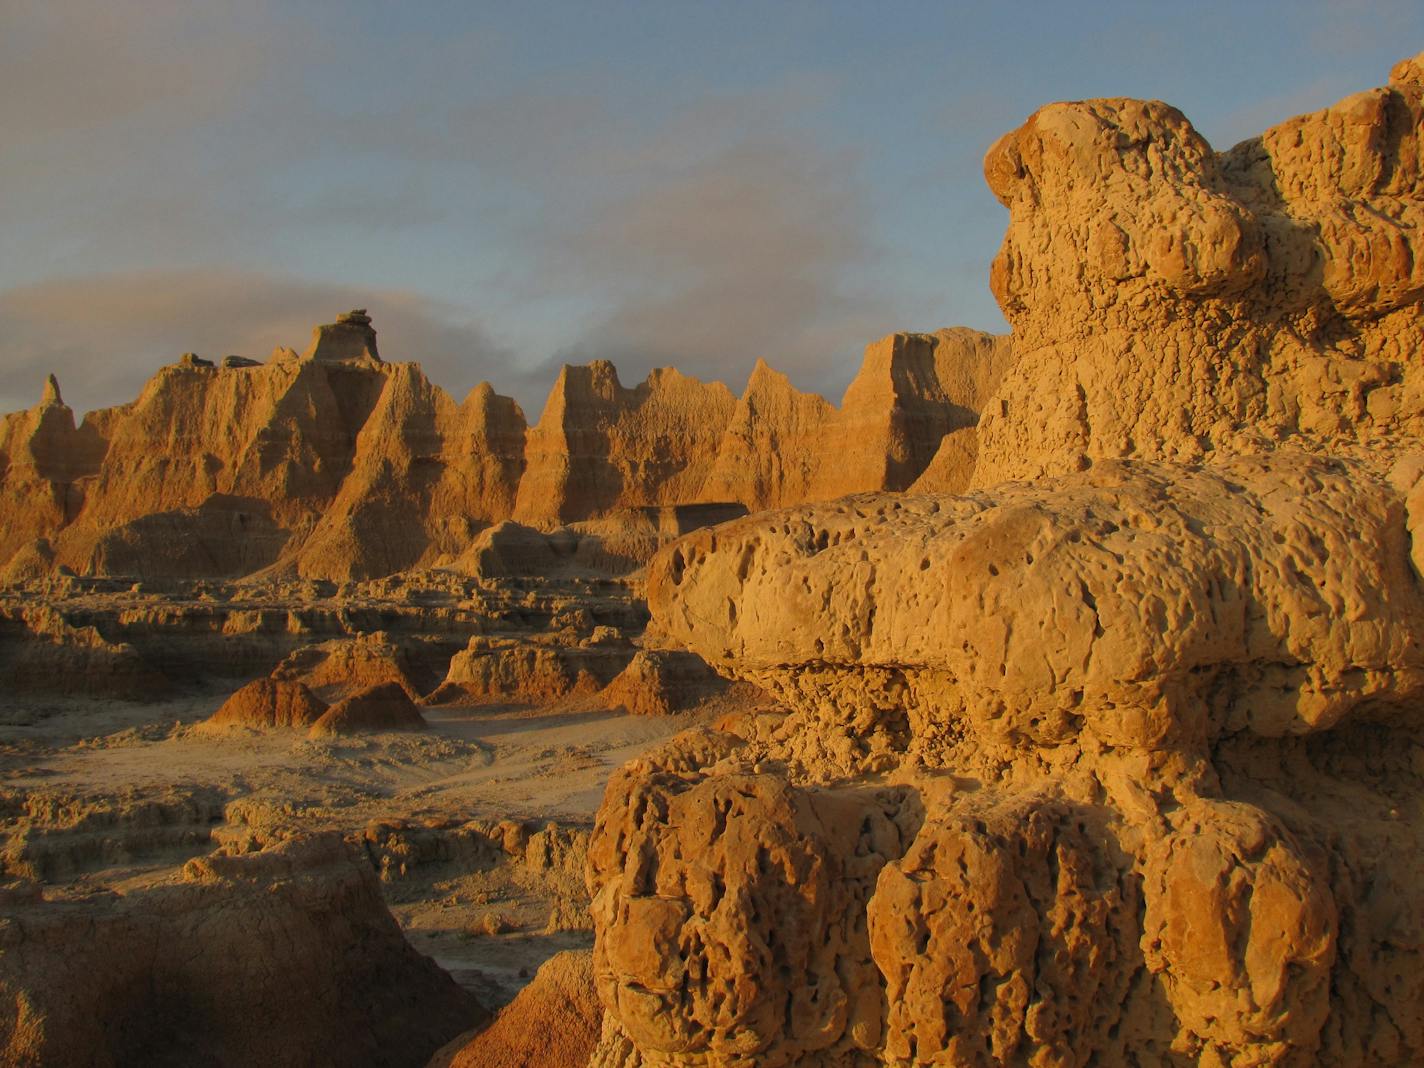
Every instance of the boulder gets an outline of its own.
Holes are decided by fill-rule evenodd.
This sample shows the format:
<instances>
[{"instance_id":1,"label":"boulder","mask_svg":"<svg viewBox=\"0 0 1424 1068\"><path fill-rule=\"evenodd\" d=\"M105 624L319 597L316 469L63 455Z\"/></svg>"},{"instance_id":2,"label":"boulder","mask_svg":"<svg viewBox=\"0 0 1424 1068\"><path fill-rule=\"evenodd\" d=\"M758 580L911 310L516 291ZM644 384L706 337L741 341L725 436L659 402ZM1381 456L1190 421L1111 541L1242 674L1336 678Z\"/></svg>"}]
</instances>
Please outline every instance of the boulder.
<instances>
[{"instance_id":1,"label":"boulder","mask_svg":"<svg viewBox=\"0 0 1424 1068\"><path fill-rule=\"evenodd\" d=\"M1109 99L1050 104L992 146L985 159L986 180L1010 214L1009 227L991 271L991 285L1013 329L1015 363L981 420L975 485L1075 471L1108 456L1194 463L1218 453L1256 453L1287 441L1294 447L1339 453L1367 440L1376 452L1410 449L1424 423L1424 383L1414 362L1404 357L1424 341L1418 306L1424 287L1421 127L1424 93L1417 57L1398 64L1385 87L1360 93L1217 154L1180 111L1159 101Z\"/></svg>"}]
</instances>

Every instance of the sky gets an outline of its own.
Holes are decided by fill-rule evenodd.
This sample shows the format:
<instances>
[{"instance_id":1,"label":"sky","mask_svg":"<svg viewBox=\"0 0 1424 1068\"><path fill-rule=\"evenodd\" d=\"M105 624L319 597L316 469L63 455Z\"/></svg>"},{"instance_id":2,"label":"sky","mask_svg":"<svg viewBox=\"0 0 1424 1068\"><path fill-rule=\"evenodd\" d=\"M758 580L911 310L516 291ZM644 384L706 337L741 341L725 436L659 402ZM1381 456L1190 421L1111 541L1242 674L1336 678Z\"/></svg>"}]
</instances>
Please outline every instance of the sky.
<instances>
[{"instance_id":1,"label":"sky","mask_svg":"<svg viewBox=\"0 0 1424 1068\"><path fill-rule=\"evenodd\" d=\"M626 386L663 365L741 389L757 358L837 401L868 342L891 332L959 325L1006 331L986 282L1007 218L981 177L984 150L1046 102L1104 96L1159 98L1178 106L1218 150L1289 117L1385 82L1393 62L1424 49L1424 3L1387 0L1080 3L743 2L317 2L313 0L0 0L0 412L32 405L51 370L77 411L130 400L156 368L186 352L264 358L277 344L305 348L312 326L354 306L371 311L385 359L415 360L458 400L482 379L517 398L534 421L560 364L612 358Z\"/></svg>"}]
</instances>

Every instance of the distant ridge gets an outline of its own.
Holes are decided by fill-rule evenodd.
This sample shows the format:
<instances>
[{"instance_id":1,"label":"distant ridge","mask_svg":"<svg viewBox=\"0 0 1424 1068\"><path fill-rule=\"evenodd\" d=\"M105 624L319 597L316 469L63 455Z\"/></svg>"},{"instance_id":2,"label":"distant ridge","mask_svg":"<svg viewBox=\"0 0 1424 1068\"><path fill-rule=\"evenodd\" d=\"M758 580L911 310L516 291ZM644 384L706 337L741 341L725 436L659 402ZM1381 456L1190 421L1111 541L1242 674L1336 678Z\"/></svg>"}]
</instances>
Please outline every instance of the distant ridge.
<instances>
[{"instance_id":1,"label":"distant ridge","mask_svg":"<svg viewBox=\"0 0 1424 1068\"><path fill-rule=\"evenodd\" d=\"M980 404L996 387L1009 361L1008 339L965 329L890 336L871 345L840 409L758 362L742 395L664 367L628 388L606 360L562 369L537 424L530 428L520 405L483 382L460 404L426 378L417 363L383 361L370 317L359 308L315 329L305 354L279 347L266 363L228 358L219 365L191 354L158 370L131 403L89 413L78 426L52 375L36 407L0 417L0 580L28 580L62 568L81 574L166 578L232 578L260 574L343 580L376 577L419 566L453 566L480 530L509 518L542 529L617 516L630 510L702 503L737 503L752 511L868 490L906 490L928 471L936 489L962 489L972 473L971 439Z\"/></svg>"}]
</instances>

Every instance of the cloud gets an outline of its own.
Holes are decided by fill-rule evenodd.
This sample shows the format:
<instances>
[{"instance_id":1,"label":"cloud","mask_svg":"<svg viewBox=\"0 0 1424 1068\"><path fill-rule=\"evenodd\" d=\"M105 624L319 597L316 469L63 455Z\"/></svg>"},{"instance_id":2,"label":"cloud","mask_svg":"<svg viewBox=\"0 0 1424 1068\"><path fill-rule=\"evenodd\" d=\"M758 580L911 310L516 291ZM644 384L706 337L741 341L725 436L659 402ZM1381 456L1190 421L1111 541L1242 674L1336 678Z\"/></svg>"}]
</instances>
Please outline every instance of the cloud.
<instances>
[{"instance_id":1,"label":"cloud","mask_svg":"<svg viewBox=\"0 0 1424 1068\"><path fill-rule=\"evenodd\" d=\"M874 286L876 258L868 193L856 154L826 147L777 111L782 102L774 93L759 98L751 94L677 116L627 158L615 193L551 223L538 267L541 284L591 294L600 308L559 360L613 359L629 383L653 367L671 364L698 377L720 379L738 391L758 356L791 375L798 385L837 396L858 364L857 354L866 342L899 326L894 297ZM602 157L587 166L595 174L608 168Z\"/></svg>"},{"instance_id":2,"label":"cloud","mask_svg":"<svg viewBox=\"0 0 1424 1068\"><path fill-rule=\"evenodd\" d=\"M261 84L291 51L283 47L268 5L260 2L199 7L176 0L66 0L61 4L20 0L6 8L6 33L0 37L0 123L6 131L6 151L32 150L37 143L76 136L89 137L102 128L131 133L138 124L191 129L230 109L237 98Z\"/></svg>"},{"instance_id":3,"label":"cloud","mask_svg":"<svg viewBox=\"0 0 1424 1068\"><path fill-rule=\"evenodd\" d=\"M57 373L66 401L78 411L130 401L156 369L190 350L211 359L234 353L264 360L278 344L305 349L312 326L354 306L364 306L372 313L384 359L419 361L430 378L459 399L480 380L488 379L503 393L516 388L522 405L538 404L548 383L532 381L530 372L490 339L482 325L458 309L408 292L302 281L258 273L215 270L148 271L49 281L0 292L0 411L28 407L38 399L45 374Z\"/></svg>"},{"instance_id":4,"label":"cloud","mask_svg":"<svg viewBox=\"0 0 1424 1068\"><path fill-rule=\"evenodd\" d=\"M1337 59L1379 51L1402 58L1409 54L1407 42L1417 33L1419 10L1414 0L1313 0L1313 3L1292 5L1291 16L1307 26L1309 42L1323 57Z\"/></svg>"},{"instance_id":5,"label":"cloud","mask_svg":"<svg viewBox=\"0 0 1424 1068\"><path fill-rule=\"evenodd\" d=\"M483 18L457 32L414 18L372 52L370 33L386 21L358 11L336 31L313 8L263 2L191 6L174 0L83 0L57 5L23 2L0 39L0 168L8 177L0 215L9 254L0 268L0 405L30 404L44 373L54 367L77 407L127 400L153 367L186 349L264 355L278 342L301 345L311 325L355 304L371 305L387 353L423 359L435 380L455 391L482 375L537 414L559 363L614 358L627 382L666 363L739 389L757 356L788 372L797 384L838 397L867 342L896 328L944 325L910 318L903 309L939 305L910 291L876 242L872 176L860 151L840 149L826 119L845 88L837 76L782 65L741 91L669 87L651 94L639 80L518 57ZM548 361L534 370L490 344L491 322L508 347ZM354 293L331 278L377 282ZM379 55L380 77L353 76ZM412 343L396 347L398 327Z\"/></svg>"}]
</instances>

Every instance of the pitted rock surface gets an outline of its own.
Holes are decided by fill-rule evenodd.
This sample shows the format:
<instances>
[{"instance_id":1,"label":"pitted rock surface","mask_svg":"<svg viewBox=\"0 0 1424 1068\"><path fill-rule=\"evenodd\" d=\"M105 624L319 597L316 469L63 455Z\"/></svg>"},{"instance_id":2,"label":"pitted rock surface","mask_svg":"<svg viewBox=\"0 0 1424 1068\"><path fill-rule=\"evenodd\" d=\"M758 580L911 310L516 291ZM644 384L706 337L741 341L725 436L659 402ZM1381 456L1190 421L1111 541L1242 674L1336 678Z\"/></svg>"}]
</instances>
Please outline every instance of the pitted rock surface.
<instances>
[{"instance_id":1,"label":"pitted rock surface","mask_svg":"<svg viewBox=\"0 0 1424 1068\"><path fill-rule=\"evenodd\" d=\"M651 561L647 586L655 629L729 675L762 685L791 711L685 736L611 780L590 853L601 996L609 1014L594 1064L733 1065L748 1047L765 1063L885 1065L1083 1064L1346 1065L1424 1060L1421 1001L1424 820L1424 567L1418 382L1411 354L1424 336L1418 276L1420 59L1397 66L1388 87L1292 121L1218 156L1176 110L1157 102L1105 100L1048 106L989 151L985 172L1012 217L992 283L1014 330L1014 362L974 426L948 434L920 487L959 491L973 456L972 491L962 496L868 494L760 514L690 534ZM895 798L878 815L900 833L862 840L878 817L842 815L842 833L800 835L819 866L874 866L874 887L825 918L811 908L797 914L827 945L850 946L863 908L866 950L806 961L805 987L853 991L860 1014L836 1020L793 1006L775 1029L740 1014L707 1019L678 932L703 930L726 906L681 890L702 875L710 850L686 835L692 798L766 794L797 800L775 819L734 805L717 839L752 857L770 855L811 797ZM698 967L706 989L734 989L767 958L753 951ZM744 929L759 932L781 884L752 884Z\"/></svg>"}]
</instances>

